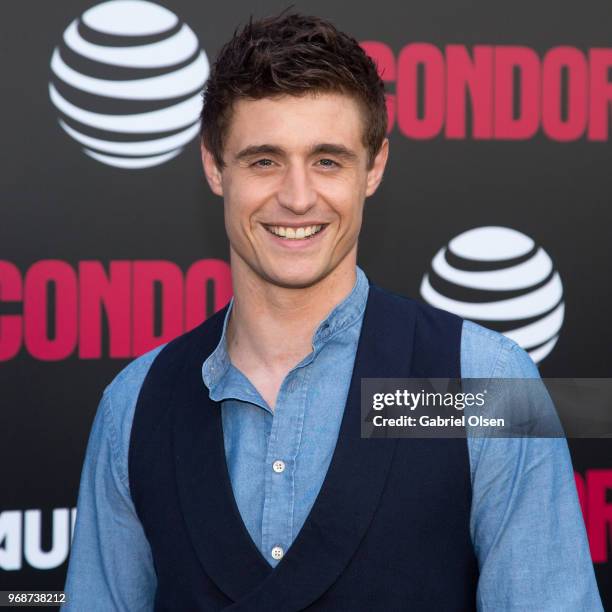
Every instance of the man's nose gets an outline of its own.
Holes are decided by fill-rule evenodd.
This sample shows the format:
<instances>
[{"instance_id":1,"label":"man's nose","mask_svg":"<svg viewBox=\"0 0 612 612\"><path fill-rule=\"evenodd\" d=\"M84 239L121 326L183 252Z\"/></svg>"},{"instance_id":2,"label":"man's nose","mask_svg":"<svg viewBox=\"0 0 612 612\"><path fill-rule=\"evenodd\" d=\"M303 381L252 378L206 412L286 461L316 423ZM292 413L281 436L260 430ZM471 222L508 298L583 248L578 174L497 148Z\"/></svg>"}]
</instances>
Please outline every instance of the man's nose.
<instances>
[{"instance_id":1,"label":"man's nose","mask_svg":"<svg viewBox=\"0 0 612 612\"><path fill-rule=\"evenodd\" d=\"M288 167L282 179L282 183L278 192L278 200L280 205L290 210L296 214L303 214L316 204L316 194L312 182L307 169L300 164L293 164Z\"/></svg>"}]
</instances>

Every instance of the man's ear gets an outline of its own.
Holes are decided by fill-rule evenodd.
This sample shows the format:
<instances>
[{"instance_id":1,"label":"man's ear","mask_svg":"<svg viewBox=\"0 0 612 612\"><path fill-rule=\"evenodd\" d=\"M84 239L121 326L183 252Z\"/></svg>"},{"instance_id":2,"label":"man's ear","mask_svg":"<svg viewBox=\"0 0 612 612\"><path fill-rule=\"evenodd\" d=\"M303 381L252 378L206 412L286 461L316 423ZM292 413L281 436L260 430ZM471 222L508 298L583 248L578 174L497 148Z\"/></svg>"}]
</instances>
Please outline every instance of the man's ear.
<instances>
[{"instance_id":1,"label":"man's ear","mask_svg":"<svg viewBox=\"0 0 612 612\"><path fill-rule=\"evenodd\" d=\"M373 167L368 172L366 183L366 197L372 195L376 190L382 180L385 167L387 162L389 150L389 142L388 138L385 138L374 160Z\"/></svg>"},{"instance_id":2,"label":"man's ear","mask_svg":"<svg viewBox=\"0 0 612 612\"><path fill-rule=\"evenodd\" d=\"M221 171L219 170L212 154L204 145L201 141L201 153L204 172L208 183L213 193L220 196L223 196L223 188L221 175Z\"/></svg>"}]
</instances>

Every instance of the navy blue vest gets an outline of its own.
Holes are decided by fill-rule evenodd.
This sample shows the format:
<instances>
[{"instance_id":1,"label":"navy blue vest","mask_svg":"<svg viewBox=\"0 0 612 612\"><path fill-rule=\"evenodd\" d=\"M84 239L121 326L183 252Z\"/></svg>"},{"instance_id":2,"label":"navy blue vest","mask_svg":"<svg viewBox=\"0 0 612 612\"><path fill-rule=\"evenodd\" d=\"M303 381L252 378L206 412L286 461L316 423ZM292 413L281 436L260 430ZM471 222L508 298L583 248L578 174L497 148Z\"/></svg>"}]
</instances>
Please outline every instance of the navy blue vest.
<instances>
[{"instance_id":1,"label":"navy blue vest","mask_svg":"<svg viewBox=\"0 0 612 612\"><path fill-rule=\"evenodd\" d=\"M150 544L158 583L155 600L155 611L296 612L300 610L358 612L414 610L419 611L454 612L474 610L478 570L469 533L471 494L469 460L466 439L361 439L360 380L364 377L460 377L461 319L381 289L371 282L349 392L333 457L321 490L299 534L276 567L271 567L254 544L243 522L234 497L225 457L220 405L210 399L201 374L202 364L219 343L227 306L192 331L171 342L157 355L141 388L132 427L129 455L129 478L132 498Z\"/></svg>"}]
</instances>

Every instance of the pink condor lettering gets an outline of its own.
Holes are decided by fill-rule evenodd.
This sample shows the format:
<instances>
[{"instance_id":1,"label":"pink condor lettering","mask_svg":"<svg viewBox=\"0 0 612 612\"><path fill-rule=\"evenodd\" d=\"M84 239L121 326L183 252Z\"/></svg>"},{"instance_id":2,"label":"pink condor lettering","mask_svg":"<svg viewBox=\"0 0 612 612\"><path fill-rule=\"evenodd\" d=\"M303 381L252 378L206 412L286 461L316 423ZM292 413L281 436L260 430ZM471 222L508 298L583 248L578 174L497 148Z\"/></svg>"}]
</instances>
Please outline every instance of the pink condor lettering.
<instances>
[{"instance_id":1,"label":"pink condor lettering","mask_svg":"<svg viewBox=\"0 0 612 612\"><path fill-rule=\"evenodd\" d=\"M608 552L612 543L612 504L609 500L609 494L612 489L612 469L587 469L584 475L574 472L576 486L590 545L591 556L594 563L606 563L609 559Z\"/></svg>"},{"instance_id":2,"label":"pink condor lettering","mask_svg":"<svg viewBox=\"0 0 612 612\"><path fill-rule=\"evenodd\" d=\"M232 294L230 267L224 260L205 259L194 262L185 273L172 261L110 261L107 267L100 261L80 261L75 269L70 263L58 260L42 260L33 264L24 274L11 262L0 260L0 362L12 359L24 348L30 356L40 360L53 361L67 359L77 350L80 359L119 358L135 357L193 328L228 302ZM103 335L108 334L104 344L108 346L107 354L103 355Z\"/></svg>"},{"instance_id":3,"label":"pink condor lettering","mask_svg":"<svg viewBox=\"0 0 612 612\"><path fill-rule=\"evenodd\" d=\"M540 55L530 47L511 45L474 45L471 49L464 45L450 44L441 49L432 44L416 42L402 48L397 57L386 43L375 41L365 41L360 44L376 63L384 82L395 85L395 91L387 94L387 106L390 132L396 124L401 134L411 139L424 140L441 136L450 139L501 140L529 140L540 131L549 139L562 142L572 141L584 137L590 141L607 141L609 137L609 122L612 87L610 72L612 65L612 48L592 48L586 52L570 46L557 46Z\"/></svg>"}]
</instances>

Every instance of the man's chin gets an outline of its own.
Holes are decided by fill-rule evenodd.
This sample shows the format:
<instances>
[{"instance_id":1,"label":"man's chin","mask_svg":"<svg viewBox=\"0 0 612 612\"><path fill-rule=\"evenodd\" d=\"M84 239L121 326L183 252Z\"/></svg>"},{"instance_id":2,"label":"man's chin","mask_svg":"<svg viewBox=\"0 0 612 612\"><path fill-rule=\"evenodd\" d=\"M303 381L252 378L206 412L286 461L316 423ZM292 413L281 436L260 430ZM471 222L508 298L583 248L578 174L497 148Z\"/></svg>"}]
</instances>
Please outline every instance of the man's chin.
<instances>
[{"instance_id":1,"label":"man's chin","mask_svg":"<svg viewBox=\"0 0 612 612\"><path fill-rule=\"evenodd\" d=\"M296 270L278 269L270 270L265 276L270 283L280 287L297 289L311 287L321 280L325 275L324 269L297 269Z\"/></svg>"}]
</instances>

